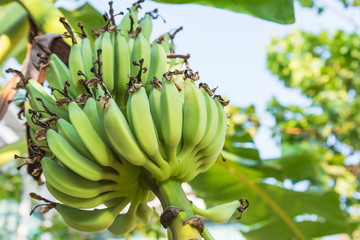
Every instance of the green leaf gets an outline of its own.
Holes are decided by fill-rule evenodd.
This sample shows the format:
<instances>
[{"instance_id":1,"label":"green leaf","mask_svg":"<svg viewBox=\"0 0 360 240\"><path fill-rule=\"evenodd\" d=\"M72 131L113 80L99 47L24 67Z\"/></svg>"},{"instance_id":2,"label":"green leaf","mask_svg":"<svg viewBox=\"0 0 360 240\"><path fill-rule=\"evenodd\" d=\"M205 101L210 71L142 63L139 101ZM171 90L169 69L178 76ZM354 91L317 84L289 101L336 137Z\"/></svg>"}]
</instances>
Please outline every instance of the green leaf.
<instances>
[{"instance_id":1,"label":"green leaf","mask_svg":"<svg viewBox=\"0 0 360 240\"><path fill-rule=\"evenodd\" d=\"M284 24L289 24L294 23L295 19L294 14L293 0L279 0L275 1L267 0L211 0L153 0L158 2L176 4L184 4L188 3L193 4L198 4L210 6L218 8L226 9L232 11L242 13L246 13L251 15L262 19L279 23Z\"/></svg>"},{"instance_id":2,"label":"green leaf","mask_svg":"<svg viewBox=\"0 0 360 240\"><path fill-rule=\"evenodd\" d=\"M351 231L351 226L347 221L345 214L340 208L339 196L332 191L324 193L306 192L298 192L263 183L263 179L264 173L258 170L248 168L230 160L222 162L219 158L216 163L206 172L197 176L190 184L196 192L198 196L204 199L208 205L215 205L231 201L245 197L249 200L250 204L248 211L244 214L241 223L249 226L251 231L244 235L249 239L266 239L270 237L278 239L292 239L296 237L303 240L326 235L346 232Z\"/></svg>"}]
</instances>

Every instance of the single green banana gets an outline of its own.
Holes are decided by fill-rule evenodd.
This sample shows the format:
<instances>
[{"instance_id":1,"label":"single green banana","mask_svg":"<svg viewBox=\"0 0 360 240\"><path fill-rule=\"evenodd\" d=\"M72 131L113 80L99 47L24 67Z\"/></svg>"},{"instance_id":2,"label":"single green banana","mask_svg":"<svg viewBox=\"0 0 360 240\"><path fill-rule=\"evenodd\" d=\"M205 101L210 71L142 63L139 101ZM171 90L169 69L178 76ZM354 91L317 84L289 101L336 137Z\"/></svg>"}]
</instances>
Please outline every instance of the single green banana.
<instances>
[{"instance_id":1,"label":"single green banana","mask_svg":"<svg viewBox=\"0 0 360 240\"><path fill-rule=\"evenodd\" d=\"M137 142L130 128L128 123L114 100L115 99L109 99L109 107L105 110L104 117L104 121L105 131L111 145L114 151L124 159L133 164L138 166L142 166L149 170L153 175L160 177L162 176L161 170L148 158L144 152L140 147ZM116 129L116 131L113 130Z\"/></svg>"},{"instance_id":2,"label":"single green banana","mask_svg":"<svg viewBox=\"0 0 360 240\"><path fill-rule=\"evenodd\" d=\"M83 111L86 115L88 119L92 125L96 132L101 138L104 142L106 142L106 138L104 132L103 125L100 119L99 113L99 109L101 112L101 109L96 106L99 105L95 99L93 98L88 98L84 106Z\"/></svg>"},{"instance_id":3,"label":"single green banana","mask_svg":"<svg viewBox=\"0 0 360 240\"><path fill-rule=\"evenodd\" d=\"M82 57L81 50L81 46L77 44L75 44L71 47L69 57L69 63L70 79L68 79L70 84L69 91L74 98L75 96L75 98L80 94L85 92L85 89L83 85L79 80L84 78L77 73L80 71L84 73L85 73Z\"/></svg>"},{"instance_id":4,"label":"single green banana","mask_svg":"<svg viewBox=\"0 0 360 240\"><path fill-rule=\"evenodd\" d=\"M135 38L134 44L131 57L131 63L135 62L139 63L140 59L144 59L143 63L143 67L145 67L149 70L150 61L151 49L149 41L145 38L142 32L139 32ZM130 74L134 76L138 74L139 70L139 66L132 64L131 65L131 70ZM144 85L146 83L149 71L144 72L146 73L142 73L141 77L141 81L142 81Z\"/></svg>"},{"instance_id":5,"label":"single green banana","mask_svg":"<svg viewBox=\"0 0 360 240\"><path fill-rule=\"evenodd\" d=\"M156 41L152 44L151 49L151 56L149 72L146 82L144 82L144 86L147 87L147 92L151 89L149 85L148 88L146 84L151 82L154 78L155 76L158 80L162 79L162 75L167 71L166 66L167 58L166 53L162 45Z\"/></svg>"},{"instance_id":6,"label":"single green banana","mask_svg":"<svg viewBox=\"0 0 360 240\"><path fill-rule=\"evenodd\" d=\"M139 5L138 4L134 4L125 15L122 19L118 27L117 28L121 30L124 34L125 38L128 38L129 34L130 31L134 32L138 24L138 9ZM134 22L132 25L131 22L130 15L131 15Z\"/></svg>"},{"instance_id":7,"label":"single green banana","mask_svg":"<svg viewBox=\"0 0 360 240\"><path fill-rule=\"evenodd\" d=\"M154 121L155 125L157 129L158 135L161 142L163 142L162 132L161 131L162 126L161 119L161 85L159 84L157 85L153 85L151 92L150 90L149 100L150 108L152 117Z\"/></svg>"},{"instance_id":8,"label":"single green banana","mask_svg":"<svg viewBox=\"0 0 360 240\"><path fill-rule=\"evenodd\" d=\"M65 81L61 75L61 71L57 66L56 61L62 61L54 54L52 54L50 58L50 61L48 66L48 70L46 74L46 79L50 86L54 88L59 90L63 90ZM52 94L56 99L63 97L65 97L57 91L53 91Z\"/></svg>"},{"instance_id":9,"label":"single green banana","mask_svg":"<svg viewBox=\"0 0 360 240\"><path fill-rule=\"evenodd\" d=\"M77 134L75 129L72 124L63 119L58 119L57 122L57 132L64 138L65 138L68 143L75 148L77 152L78 152L88 159L93 160L91 161L96 161L84 144L78 134Z\"/></svg>"},{"instance_id":10,"label":"single green banana","mask_svg":"<svg viewBox=\"0 0 360 240\"><path fill-rule=\"evenodd\" d=\"M65 193L58 190L54 187L48 182L46 182L46 186L48 190L51 194L55 198L62 203L71 207L78 208L91 208L96 207L105 202L106 201L114 199L119 197L119 195L116 191L108 192L103 193L95 197L91 198L80 198L71 196Z\"/></svg>"},{"instance_id":11,"label":"single green banana","mask_svg":"<svg viewBox=\"0 0 360 240\"><path fill-rule=\"evenodd\" d=\"M147 155L151 157L161 169L165 178L169 177L170 173L169 165L164 159L161 154L161 148L160 143L157 132L151 113L148 98L144 86L139 89L130 94L132 95L128 102L128 112L130 116L127 118L131 121L133 128L133 132L140 145Z\"/></svg>"},{"instance_id":12,"label":"single green banana","mask_svg":"<svg viewBox=\"0 0 360 240\"><path fill-rule=\"evenodd\" d=\"M30 79L26 85L25 88L28 94L29 100L30 98L30 103L33 109L39 111L44 111L44 107L42 106L41 102L36 99L40 98L44 104L46 108L48 108L50 112L54 113L59 117L63 118L67 120L69 119L67 111L64 108L55 106L56 100L52 97L46 93L42 85L38 82L32 79ZM45 114L44 113L44 117L49 115Z\"/></svg>"},{"instance_id":13,"label":"single green banana","mask_svg":"<svg viewBox=\"0 0 360 240\"><path fill-rule=\"evenodd\" d=\"M120 236L125 234L133 230L136 226L136 214L140 201L135 201L133 200L127 213L123 214L119 214L115 219L111 226L107 228L112 234Z\"/></svg>"},{"instance_id":14,"label":"single green banana","mask_svg":"<svg viewBox=\"0 0 360 240\"><path fill-rule=\"evenodd\" d=\"M115 167L121 164L114 157L110 150L98 134L92 125L90 121L82 109L78 106L76 102L71 102L68 104L69 114L70 120L76 131L87 148L93 156L101 165L106 166L110 166Z\"/></svg>"},{"instance_id":15,"label":"single green banana","mask_svg":"<svg viewBox=\"0 0 360 240\"><path fill-rule=\"evenodd\" d=\"M233 215L241 205L240 200L235 201L223 204L207 209L201 209L196 206L192 203L191 202L192 211L193 211L195 215L199 215L208 219L216 223L221 223L228 222Z\"/></svg>"},{"instance_id":16,"label":"single green banana","mask_svg":"<svg viewBox=\"0 0 360 240\"><path fill-rule=\"evenodd\" d=\"M203 138L205 133L206 127L207 117L206 104L203 93L201 91L195 84L192 79L189 78L185 80L184 99L184 114L182 134L183 140L184 143L180 155L177 157L182 161L188 159L191 153L196 146Z\"/></svg>"},{"instance_id":17,"label":"single green banana","mask_svg":"<svg viewBox=\"0 0 360 240\"><path fill-rule=\"evenodd\" d=\"M74 149L68 141L52 129L49 129L46 133L46 138L50 149L57 158L68 168L79 175L89 180L94 181L98 181L106 179L116 181L119 176L115 172L107 171L103 168L94 162L88 159Z\"/></svg>"},{"instance_id":18,"label":"single green banana","mask_svg":"<svg viewBox=\"0 0 360 240\"><path fill-rule=\"evenodd\" d=\"M179 92L174 83L172 79L164 78L162 86L161 99L161 125L162 123L161 132L162 136L163 136L166 154L167 154L169 163L174 167L177 165L178 161L176 155L178 146L180 142L182 137L183 119L183 106Z\"/></svg>"},{"instance_id":19,"label":"single green banana","mask_svg":"<svg viewBox=\"0 0 360 240\"><path fill-rule=\"evenodd\" d=\"M97 56L97 50L101 48L100 45L101 47L101 43L103 35L104 34L100 34L95 40L94 45L94 57Z\"/></svg>"},{"instance_id":20,"label":"single green banana","mask_svg":"<svg viewBox=\"0 0 360 240\"><path fill-rule=\"evenodd\" d=\"M103 81L106 87L110 93L112 93L114 89L114 62L115 58L114 53L114 47L112 43L112 37L110 32L105 32L102 37L100 47L102 51L100 58L102 62L102 75Z\"/></svg>"},{"instance_id":21,"label":"single green banana","mask_svg":"<svg viewBox=\"0 0 360 240\"><path fill-rule=\"evenodd\" d=\"M56 54L52 54L50 57L50 66L54 66L55 68L59 70L61 80L62 84L59 88L61 90L63 89L65 81L70 79L70 73L69 69L66 65ZM52 85L49 81L50 85L51 87Z\"/></svg>"},{"instance_id":22,"label":"single green banana","mask_svg":"<svg viewBox=\"0 0 360 240\"><path fill-rule=\"evenodd\" d=\"M145 16L142 18L140 23L138 24L142 27L142 31L143 33L145 38L149 41L150 36L152 31L152 28L153 26L151 13L145 13Z\"/></svg>"},{"instance_id":23,"label":"single green banana","mask_svg":"<svg viewBox=\"0 0 360 240\"><path fill-rule=\"evenodd\" d=\"M115 89L116 101L120 107L126 107L126 98L128 89L127 85L129 81L130 69L130 58L128 46L126 38L122 32L118 32L115 37Z\"/></svg>"},{"instance_id":24,"label":"single green banana","mask_svg":"<svg viewBox=\"0 0 360 240\"><path fill-rule=\"evenodd\" d=\"M109 208L89 210L83 210L76 208L71 207L63 204L57 204L56 209L62 217L68 226L79 231L90 232L95 232L100 231L107 228L113 223L115 218L121 210L125 208L129 201L128 199L123 199L121 202L114 206Z\"/></svg>"},{"instance_id":25,"label":"single green banana","mask_svg":"<svg viewBox=\"0 0 360 240\"><path fill-rule=\"evenodd\" d=\"M91 181L80 176L66 168L64 168L54 161L49 158L45 157L41 161L43 172L46 179L50 184L58 190L74 197L83 198L90 198L95 197L100 194L106 192L119 190L120 186L116 183L112 182L103 182Z\"/></svg>"},{"instance_id":26,"label":"single green banana","mask_svg":"<svg viewBox=\"0 0 360 240\"><path fill-rule=\"evenodd\" d=\"M95 73L91 72L91 70L94 66L94 62L92 48L90 41L88 38L83 38L81 44L81 55L83 64L84 72L82 72L86 75L87 79L88 80L96 76L93 74Z\"/></svg>"}]
</instances>

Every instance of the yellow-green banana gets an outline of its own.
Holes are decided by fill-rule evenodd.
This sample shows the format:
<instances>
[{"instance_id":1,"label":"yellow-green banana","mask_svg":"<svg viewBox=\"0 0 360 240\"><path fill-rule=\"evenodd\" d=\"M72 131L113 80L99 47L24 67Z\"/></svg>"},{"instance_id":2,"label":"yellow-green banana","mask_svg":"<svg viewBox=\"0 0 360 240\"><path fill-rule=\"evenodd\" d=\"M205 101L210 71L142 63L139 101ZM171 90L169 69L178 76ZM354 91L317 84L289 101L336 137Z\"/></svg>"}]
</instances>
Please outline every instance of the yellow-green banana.
<instances>
[{"instance_id":1,"label":"yellow-green banana","mask_svg":"<svg viewBox=\"0 0 360 240\"><path fill-rule=\"evenodd\" d=\"M128 106L130 116L128 118L132 122L133 130L134 134L140 145L147 155L151 157L162 170L163 174L165 178L169 177L169 166L160 153L162 148L161 148L156 128L151 113L148 98L146 91L144 87L140 87L140 89L134 91L131 95Z\"/></svg>"},{"instance_id":2,"label":"yellow-green banana","mask_svg":"<svg viewBox=\"0 0 360 240\"><path fill-rule=\"evenodd\" d=\"M115 166L115 164L121 165L114 157L110 150L98 134L92 125L90 121L82 109L78 106L76 102L70 102L68 106L70 120L76 131L83 142L93 156L101 165L106 166Z\"/></svg>"},{"instance_id":3,"label":"yellow-green banana","mask_svg":"<svg viewBox=\"0 0 360 240\"><path fill-rule=\"evenodd\" d=\"M77 44L75 44L71 47L69 57L69 63L70 79L68 79L70 84L69 91L74 98L75 98L80 94L85 92L85 89L83 85L79 80L85 78L77 73L80 71L84 73L85 73L82 57L81 50L81 46Z\"/></svg>"},{"instance_id":4,"label":"yellow-green banana","mask_svg":"<svg viewBox=\"0 0 360 240\"><path fill-rule=\"evenodd\" d=\"M103 81L106 87L111 94L114 88L114 59L115 61L114 52L114 48L112 42L112 37L110 32L104 32L102 37L100 47L102 51L100 58L102 62L102 75Z\"/></svg>"},{"instance_id":5,"label":"yellow-green banana","mask_svg":"<svg viewBox=\"0 0 360 240\"><path fill-rule=\"evenodd\" d=\"M58 190L74 197L83 198L91 198L96 196L102 193L110 191L118 190L120 186L116 183L112 182L105 182L91 181L80 176L66 168L63 167L53 160L49 158L45 157L41 161L43 172L46 179L50 184Z\"/></svg>"},{"instance_id":6,"label":"yellow-green banana","mask_svg":"<svg viewBox=\"0 0 360 240\"><path fill-rule=\"evenodd\" d=\"M116 181L118 176L115 172L107 171L103 168L94 162L88 159L78 152L63 137L53 130L49 129L46 133L46 138L50 149L57 158L68 168L79 175L89 180L98 181L106 179Z\"/></svg>"},{"instance_id":7,"label":"yellow-green banana","mask_svg":"<svg viewBox=\"0 0 360 240\"><path fill-rule=\"evenodd\" d=\"M94 232L103 230L110 226L113 222L115 218L122 209L128 204L129 200L124 198L120 203L110 208L99 209L89 210L83 210L76 208L71 207L63 204L57 204L56 209L62 217L67 224L69 226L79 231L90 232Z\"/></svg>"}]
</instances>

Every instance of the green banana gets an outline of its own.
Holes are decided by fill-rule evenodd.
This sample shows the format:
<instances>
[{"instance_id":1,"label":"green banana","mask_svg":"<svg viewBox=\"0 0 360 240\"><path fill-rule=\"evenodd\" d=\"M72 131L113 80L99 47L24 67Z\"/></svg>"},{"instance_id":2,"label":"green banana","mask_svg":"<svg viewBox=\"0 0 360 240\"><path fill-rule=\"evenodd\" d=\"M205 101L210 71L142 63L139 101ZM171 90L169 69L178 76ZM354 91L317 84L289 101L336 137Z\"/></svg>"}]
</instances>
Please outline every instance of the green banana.
<instances>
[{"instance_id":1,"label":"green banana","mask_svg":"<svg viewBox=\"0 0 360 240\"><path fill-rule=\"evenodd\" d=\"M133 48L131 56L131 63L136 62L138 63L141 59L144 59L142 67L149 69L150 61L151 49L150 44L146 38L144 36L142 32L140 32L136 35ZM131 69L130 74L134 76L136 76L137 75L139 71L139 67L137 65L131 64ZM146 83L149 71L144 72L146 73L142 73L141 77L141 81L145 84Z\"/></svg>"},{"instance_id":2,"label":"green banana","mask_svg":"<svg viewBox=\"0 0 360 240\"><path fill-rule=\"evenodd\" d=\"M149 100L150 108L152 117L154 121L155 125L157 129L158 135L161 142L164 142L163 139L161 130L162 126L161 121L161 85L159 84L155 84L157 85L153 85L151 92L150 90Z\"/></svg>"},{"instance_id":3,"label":"green banana","mask_svg":"<svg viewBox=\"0 0 360 240\"><path fill-rule=\"evenodd\" d=\"M114 59L115 61L114 52L114 48L112 42L112 37L110 32L106 32L101 35L103 35L101 40L100 47L102 51L102 53L100 56L100 58L102 62L102 75L103 81L107 89L111 94L114 88Z\"/></svg>"},{"instance_id":4,"label":"green banana","mask_svg":"<svg viewBox=\"0 0 360 240\"><path fill-rule=\"evenodd\" d=\"M185 79L184 100L184 110L183 129L182 133L183 141L183 146L180 154L178 157L181 161L185 159L189 159L189 156L195 147L203 138L206 130L207 114L206 104L203 93L201 91L194 83L190 78Z\"/></svg>"},{"instance_id":5,"label":"green banana","mask_svg":"<svg viewBox=\"0 0 360 240\"><path fill-rule=\"evenodd\" d=\"M218 117L218 128L215 135L216 137L204 148L197 153L196 154L194 158L195 161L205 156L209 156L217 152L219 156L221 150L222 150L227 128L227 119L226 114L220 102L216 98L215 102L217 107Z\"/></svg>"},{"instance_id":6,"label":"green banana","mask_svg":"<svg viewBox=\"0 0 360 240\"><path fill-rule=\"evenodd\" d=\"M140 201L135 201L133 200L127 213L123 214L119 214L115 219L111 226L107 228L112 234L117 235L123 235L135 229L136 225L136 212L138 207L140 203Z\"/></svg>"},{"instance_id":7,"label":"green banana","mask_svg":"<svg viewBox=\"0 0 360 240\"><path fill-rule=\"evenodd\" d=\"M32 79L30 79L26 85L25 88L28 94L29 100L30 98L30 103L33 109L39 111L44 111L44 107L42 106L41 102L36 99L40 98L44 104L49 110L50 112L54 113L59 117L63 118L67 120L69 119L67 111L64 108L55 106L56 100L45 92L43 86L38 82ZM44 117L48 117L50 115L44 114Z\"/></svg>"},{"instance_id":8,"label":"green banana","mask_svg":"<svg viewBox=\"0 0 360 240\"><path fill-rule=\"evenodd\" d=\"M105 192L119 190L120 186L116 183L112 182L103 182L91 181L80 176L66 168L64 168L54 161L49 158L45 157L41 161L43 172L46 179L50 184L58 190L74 197L83 198L90 198L95 197L100 194Z\"/></svg>"},{"instance_id":9,"label":"green banana","mask_svg":"<svg viewBox=\"0 0 360 240\"><path fill-rule=\"evenodd\" d=\"M120 107L126 107L127 85L129 79L130 71L130 58L128 46L125 36L122 32L118 32L115 37L115 89L116 101Z\"/></svg>"},{"instance_id":10,"label":"green banana","mask_svg":"<svg viewBox=\"0 0 360 240\"><path fill-rule=\"evenodd\" d=\"M140 86L140 89L136 90L132 93L128 103L128 112L130 116L128 118L132 123L133 127L132 127L134 134L140 145L147 155L151 157L162 170L164 177L168 178L170 174L170 170L168 164L164 159L161 154L161 148L157 132L156 127L152 118L148 99L145 88Z\"/></svg>"},{"instance_id":11,"label":"green banana","mask_svg":"<svg viewBox=\"0 0 360 240\"><path fill-rule=\"evenodd\" d=\"M130 61L130 69L131 69L133 64L132 63L131 59L133 51L134 44L135 40L135 37L133 33L131 36L130 34L127 42L127 44L129 53Z\"/></svg>"},{"instance_id":12,"label":"green banana","mask_svg":"<svg viewBox=\"0 0 360 240\"><path fill-rule=\"evenodd\" d=\"M53 130L49 129L46 133L46 138L50 149L57 158L68 168L79 175L89 180L95 181L99 181L104 179L116 181L118 179L118 175L116 173L109 171L105 171L105 169L98 165L94 162L88 159L82 155L73 148L70 143L67 142L65 138L64 138Z\"/></svg>"},{"instance_id":13,"label":"green banana","mask_svg":"<svg viewBox=\"0 0 360 240\"><path fill-rule=\"evenodd\" d=\"M104 117L104 121L105 131L110 143L114 151L123 158L129 162L133 164L138 166L142 166L149 170L153 175L163 178L162 175L161 170L150 160L139 146L125 118L113 99L109 99L109 107L105 110ZM116 129L116 131L113 130Z\"/></svg>"},{"instance_id":14,"label":"green banana","mask_svg":"<svg viewBox=\"0 0 360 240\"><path fill-rule=\"evenodd\" d=\"M80 71L84 73L85 73L82 57L81 50L81 46L77 44L75 44L71 47L69 57L69 63L70 79L68 79L70 84L69 91L72 96L76 98L78 95L85 92L85 89L83 85L79 80L84 78L82 77L84 76L79 76L78 73Z\"/></svg>"},{"instance_id":15,"label":"green banana","mask_svg":"<svg viewBox=\"0 0 360 240\"><path fill-rule=\"evenodd\" d=\"M90 232L94 232L103 230L110 226L113 222L115 218L122 209L128 204L129 200L124 198L121 202L114 206L109 208L89 210L83 210L76 208L71 207L63 204L57 204L56 209L65 221L67 225L79 231Z\"/></svg>"},{"instance_id":16,"label":"green banana","mask_svg":"<svg viewBox=\"0 0 360 240\"><path fill-rule=\"evenodd\" d=\"M83 65L84 72L82 72L86 75L87 79L88 80L96 76L93 74L95 73L91 72L91 70L94 65L93 55L92 48L90 41L88 38L83 38L81 44L81 54Z\"/></svg>"},{"instance_id":17,"label":"green banana","mask_svg":"<svg viewBox=\"0 0 360 240\"><path fill-rule=\"evenodd\" d=\"M156 41L152 44L151 49L151 56L149 72L146 82L144 82L144 86L148 86L146 84L150 83L154 78L155 77L158 79L162 79L162 75L166 72L166 67L167 57L164 49L161 44L160 44ZM150 89L150 87L147 87L148 92Z\"/></svg>"},{"instance_id":18,"label":"green banana","mask_svg":"<svg viewBox=\"0 0 360 240\"><path fill-rule=\"evenodd\" d=\"M103 128L102 129L103 125L100 119L99 112L99 111L103 111L101 109L96 106L99 105L95 99L90 97L91 98L88 98L84 106L83 111L86 115L88 119L92 125L96 132L101 138L105 143L106 139Z\"/></svg>"},{"instance_id":19,"label":"green banana","mask_svg":"<svg viewBox=\"0 0 360 240\"><path fill-rule=\"evenodd\" d=\"M237 200L232 202L223 204L218 206L207 209L201 209L197 207L192 203L191 202L192 211L197 215L207 218L212 221L216 223L223 223L229 221L230 219L239 207L241 206L240 201Z\"/></svg>"},{"instance_id":20,"label":"green banana","mask_svg":"<svg viewBox=\"0 0 360 240\"><path fill-rule=\"evenodd\" d=\"M118 27L117 28L121 30L124 34L125 38L128 38L129 34L129 32L134 32L138 24L138 9L139 5L138 4L134 4L129 10L126 14L122 19ZM130 16L131 15L134 22L132 26Z\"/></svg>"},{"instance_id":21,"label":"green banana","mask_svg":"<svg viewBox=\"0 0 360 240\"><path fill-rule=\"evenodd\" d=\"M169 163L174 167L177 165L178 161L176 155L178 146L180 142L182 137L183 119L183 106L178 89L176 87L173 82L172 78L168 79L164 78L162 86L161 99L161 125L162 123L161 131L164 141L165 148Z\"/></svg>"},{"instance_id":22,"label":"green banana","mask_svg":"<svg viewBox=\"0 0 360 240\"><path fill-rule=\"evenodd\" d=\"M118 167L120 164L114 157L112 153L93 127L90 121L82 109L78 106L76 102L71 102L68 104L69 114L70 120L76 131L85 145L93 156L101 165L106 166Z\"/></svg>"},{"instance_id":23,"label":"green banana","mask_svg":"<svg viewBox=\"0 0 360 240\"><path fill-rule=\"evenodd\" d=\"M64 88L64 83L66 79L63 80L63 77L60 75L62 74L60 69L58 67L56 62L59 61L61 61L56 54L52 54L50 57L49 65L48 66L48 70L46 75L46 79L50 86L56 89L61 90ZM64 96L57 91L53 91L52 94L56 99L59 98L63 97Z\"/></svg>"},{"instance_id":24,"label":"green banana","mask_svg":"<svg viewBox=\"0 0 360 240\"><path fill-rule=\"evenodd\" d=\"M139 26L143 27L142 28L142 32L143 32L145 38L149 41L150 36L152 31L153 24L152 23L152 18L151 13L145 13L145 16L142 18L140 24L139 22Z\"/></svg>"},{"instance_id":25,"label":"green banana","mask_svg":"<svg viewBox=\"0 0 360 240\"><path fill-rule=\"evenodd\" d=\"M75 129L72 124L63 119L58 119L57 122L57 132L73 147L81 154L88 159L93 160L91 161L96 161L84 144L78 134L77 134Z\"/></svg>"},{"instance_id":26,"label":"green banana","mask_svg":"<svg viewBox=\"0 0 360 240\"><path fill-rule=\"evenodd\" d=\"M51 195L64 204L74 208L91 208L96 207L105 202L106 201L118 198L119 194L115 191L110 192L106 192L92 198L80 198L71 196L65 193L58 190L54 187L48 182L46 182L46 186Z\"/></svg>"}]
</instances>

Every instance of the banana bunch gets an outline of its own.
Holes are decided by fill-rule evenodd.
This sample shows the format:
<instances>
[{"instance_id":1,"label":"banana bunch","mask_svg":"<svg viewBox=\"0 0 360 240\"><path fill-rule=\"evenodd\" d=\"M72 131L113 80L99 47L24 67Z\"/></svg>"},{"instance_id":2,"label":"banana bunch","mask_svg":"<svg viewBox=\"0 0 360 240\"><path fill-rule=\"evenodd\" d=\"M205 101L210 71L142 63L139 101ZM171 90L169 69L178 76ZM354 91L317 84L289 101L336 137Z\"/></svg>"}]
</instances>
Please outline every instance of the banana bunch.
<instances>
[{"instance_id":1,"label":"banana bunch","mask_svg":"<svg viewBox=\"0 0 360 240\"><path fill-rule=\"evenodd\" d=\"M146 182L150 178L157 184L171 179L180 183L189 181L202 172L207 171L218 157L224 144L227 125L227 116L223 108L227 103L204 83L198 84L199 75L187 67L183 69L188 57L174 54L173 34L165 34L151 43L150 39L152 28L152 13L146 13L142 21L137 20L139 2L133 5L118 26L111 25L111 21L106 22L104 28L95 32L97 36L93 47L86 37L78 44L74 37L70 52L68 68L55 54L51 55L46 66L48 82L51 88L51 96L46 92L41 84L33 80L22 79L21 85L28 92L24 112L30 132L30 136L41 149L41 166L49 192L61 203L55 207L69 226L80 231L92 232L107 229L117 235L123 235L135 228L137 220L149 222L147 200L151 199L150 188ZM130 206L126 213L121 212L129 203ZM105 208L93 209L104 203Z\"/></svg>"}]
</instances>

